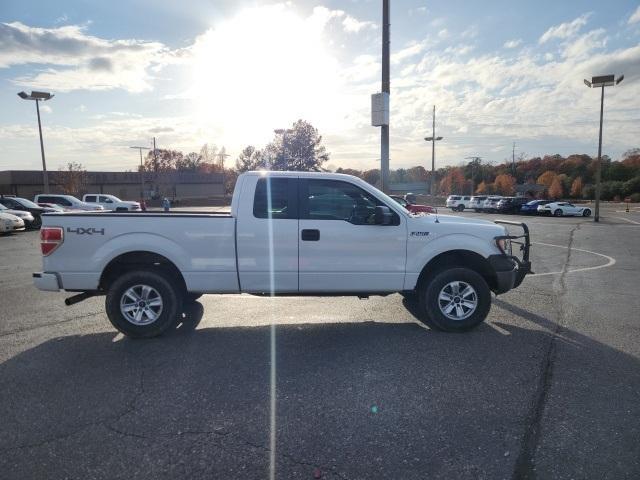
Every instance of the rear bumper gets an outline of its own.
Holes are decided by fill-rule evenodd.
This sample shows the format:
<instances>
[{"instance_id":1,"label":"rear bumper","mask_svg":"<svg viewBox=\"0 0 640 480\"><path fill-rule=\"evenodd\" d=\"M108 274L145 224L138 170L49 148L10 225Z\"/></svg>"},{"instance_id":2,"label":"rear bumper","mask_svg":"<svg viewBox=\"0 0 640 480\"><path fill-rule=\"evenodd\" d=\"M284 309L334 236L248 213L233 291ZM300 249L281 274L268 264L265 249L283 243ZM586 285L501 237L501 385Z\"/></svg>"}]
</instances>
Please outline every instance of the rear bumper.
<instances>
[{"instance_id":1,"label":"rear bumper","mask_svg":"<svg viewBox=\"0 0 640 480\"><path fill-rule=\"evenodd\" d=\"M57 274L53 273L41 272L37 272L32 274L33 278L34 286L40 290L47 291L59 291L61 287Z\"/></svg>"}]
</instances>

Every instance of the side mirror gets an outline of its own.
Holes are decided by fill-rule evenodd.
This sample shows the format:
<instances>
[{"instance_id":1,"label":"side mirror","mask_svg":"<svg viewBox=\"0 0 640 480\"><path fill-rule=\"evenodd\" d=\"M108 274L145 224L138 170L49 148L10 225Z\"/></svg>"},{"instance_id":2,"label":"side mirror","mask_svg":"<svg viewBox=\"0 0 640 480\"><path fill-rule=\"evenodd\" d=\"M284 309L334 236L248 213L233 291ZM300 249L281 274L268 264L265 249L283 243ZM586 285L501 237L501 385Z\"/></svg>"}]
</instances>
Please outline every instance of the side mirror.
<instances>
[{"instance_id":1,"label":"side mirror","mask_svg":"<svg viewBox=\"0 0 640 480\"><path fill-rule=\"evenodd\" d=\"M375 225L390 225L392 222L393 215L389 207L385 206L376 206L375 211Z\"/></svg>"}]
</instances>

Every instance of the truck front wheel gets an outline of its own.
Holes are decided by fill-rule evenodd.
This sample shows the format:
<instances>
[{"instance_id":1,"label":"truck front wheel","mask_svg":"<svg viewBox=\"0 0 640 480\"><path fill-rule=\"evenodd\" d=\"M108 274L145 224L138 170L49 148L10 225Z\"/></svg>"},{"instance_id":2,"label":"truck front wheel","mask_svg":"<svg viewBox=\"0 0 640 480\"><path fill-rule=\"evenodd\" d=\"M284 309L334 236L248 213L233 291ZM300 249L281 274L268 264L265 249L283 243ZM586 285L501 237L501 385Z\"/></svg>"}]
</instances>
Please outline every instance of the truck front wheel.
<instances>
[{"instance_id":1,"label":"truck front wheel","mask_svg":"<svg viewBox=\"0 0 640 480\"><path fill-rule=\"evenodd\" d=\"M147 270L139 270L126 273L113 282L109 288L105 302L107 315L114 327L125 335L134 338L150 338L160 335L170 327L176 320L181 300L179 290L166 276L159 272Z\"/></svg>"},{"instance_id":2,"label":"truck front wheel","mask_svg":"<svg viewBox=\"0 0 640 480\"><path fill-rule=\"evenodd\" d=\"M451 332L458 332L470 330L485 320L489 312L491 304L491 295L489 287L483 277L472 269L457 267L437 272L425 280L418 288L421 315L424 322L441 330Z\"/></svg>"}]
</instances>

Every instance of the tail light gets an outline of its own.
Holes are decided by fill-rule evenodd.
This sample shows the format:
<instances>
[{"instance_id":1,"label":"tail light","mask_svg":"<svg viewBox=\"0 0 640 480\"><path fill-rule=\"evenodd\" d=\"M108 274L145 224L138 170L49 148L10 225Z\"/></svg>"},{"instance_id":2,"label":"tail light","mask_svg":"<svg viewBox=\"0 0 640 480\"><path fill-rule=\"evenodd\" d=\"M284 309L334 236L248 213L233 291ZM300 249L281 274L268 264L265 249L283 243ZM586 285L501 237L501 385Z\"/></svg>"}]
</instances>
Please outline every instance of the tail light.
<instances>
[{"instance_id":1,"label":"tail light","mask_svg":"<svg viewBox=\"0 0 640 480\"><path fill-rule=\"evenodd\" d=\"M41 251L43 256L47 256L57 249L64 241L64 235L62 227L42 227L40 231Z\"/></svg>"}]
</instances>

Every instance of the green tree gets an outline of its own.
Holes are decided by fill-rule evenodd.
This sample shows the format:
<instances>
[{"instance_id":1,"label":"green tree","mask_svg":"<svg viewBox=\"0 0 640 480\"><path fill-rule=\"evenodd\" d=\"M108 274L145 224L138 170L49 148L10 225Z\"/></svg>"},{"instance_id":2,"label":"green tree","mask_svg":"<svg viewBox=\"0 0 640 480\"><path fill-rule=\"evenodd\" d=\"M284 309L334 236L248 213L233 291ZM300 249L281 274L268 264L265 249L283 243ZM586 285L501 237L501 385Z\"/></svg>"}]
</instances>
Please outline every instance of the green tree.
<instances>
[{"instance_id":1,"label":"green tree","mask_svg":"<svg viewBox=\"0 0 640 480\"><path fill-rule=\"evenodd\" d=\"M240 173L253 170L257 170L265 167L264 157L262 152L254 147L250 145L242 150L236 161L236 170Z\"/></svg>"},{"instance_id":2,"label":"green tree","mask_svg":"<svg viewBox=\"0 0 640 480\"><path fill-rule=\"evenodd\" d=\"M277 134L273 141L265 147L266 157L271 170L316 171L322 171L323 164L329 160L329 155L322 143L322 137L310 123L303 120L299 120L293 124L291 129L285 133Z\"/></svg>"}]
</instances>

